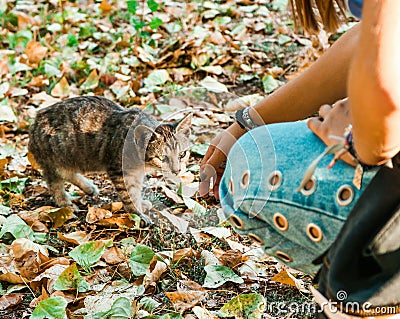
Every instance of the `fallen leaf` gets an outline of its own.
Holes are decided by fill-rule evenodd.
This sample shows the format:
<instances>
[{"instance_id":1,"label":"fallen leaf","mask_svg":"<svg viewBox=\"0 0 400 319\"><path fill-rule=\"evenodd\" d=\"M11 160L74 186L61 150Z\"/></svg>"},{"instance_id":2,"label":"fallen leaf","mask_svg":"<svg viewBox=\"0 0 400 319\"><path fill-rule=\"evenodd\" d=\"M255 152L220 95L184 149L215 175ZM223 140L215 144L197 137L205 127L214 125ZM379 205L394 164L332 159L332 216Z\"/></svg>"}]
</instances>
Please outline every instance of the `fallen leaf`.
<instances>
[{"instance_id":1,"label":"fallen leaf","mask_svg":"<svg viewBox=\"0 0 400 319\"><path fill-rule=\"evenodd\" d=\"M113 246L105 251L102 256L102 257L106 262L108 264L113 265L118 264L126 260L126 256L125 256L120 248L116 247Z\"/></svg>"},{"instance_id":2,"label":"fallen leaf","mask_svg":"<svg viewBox=\"0 0 400 319\"><path fill-rule=\"evenodd\" d=\"M86 80L82 84L80 87L81 90L92 90L96 88L98 86L99 82L99 76L96 69L93 69Z\"/></svg>"},{"instance_id":3,"label":"fallen leaf","mask_svg":"<svg viewBox=\"0 0 400 319\"><path fill-rule=\"evenodd\" d=\"M243 261L243 256L241 252L236 250L230 250L225 252L220 256L218 258L224 266L226 266L230 268L234 268L241 264Z\"/></svg>"},{"instance_id":4,"label":"fallen leaf","mask_svg":"<svg viewBox=\"0 0 400 319\"><path fill-rule=\"evenodd\" d=\"M191 248L184 248L177 250L174 254L172 260L174 263L178 263L182 261L187 258L189 258L196 255L198 256L199 255L198 252Z\"/></svg>"},{"instance_id":5,"label":"fallen leaf","mask_svg":"<svg viewBox=\"0 0 400 319\"><path fill-rule=\"evenodd\" d=\"M63 207L61 208L56 208L45 211L46 215L50 218L53 223L53 228L58 228L64 225L66 221L70 220L71 218L76 217L73 212L74 212L72 208L68 207Z\"/></svg>"},{"instance_id":6,"label":"fallen leaf","mask_svg":"<svg viewBox=\"0 0 400 319\"><path fill-rule=\"evenodd\" d=\"M109 13L107 12L112 11L113 7L105 0L104 0L100 3L99 8L100 9L104 12Z\"/></svg>"},{"instance_id":7,"label":"fallen leaf","mask_svg":"<svg viewBox=\"0 0 400 319\"><path fill-rule=\"evenodd\" d=\"M160 214L165 217L177 228L180 233L185 234L187 231L189 224L190 223L182 218L181 218L169 213L168 211L164 209L165 210L160 211Z\"/></svg>"},{"instance_id":8,"label":"fallen leaf","mask_svg":"<svg viewBox=\"0 0 400 319\"><path fill-rule=\"evenodd\" d=\"M204 282L203 287L208 288L217 288L229 281L241 284L245 281L239 276L231 269L227 267L223 266L215 265L208 265L203 268L207 274Z\"/></svg>"},{"instance_id":9,"label":"fallen leaf","mask_svg":"<svg viewBox=\"0 0 400 319\"><path fill-rule=\"evenodd\" d=\"M132 271L133 275L138 276L144 275L148 273L149 273L149 267L152 260L155 255L154 251L149 247L144 245L137 245L132 251L129 260L130 267Z\"/></svg>"},{"instance_id":10,"label":"fallen leaf","mask_svg":"<svg viewBox=\"0 0 400 319\"><path fill-rule=\"evenodd\" d=\"M146 275L143 281L144 286L146 289L151 285L157 285L158 280L160 279L163 274L168 270L167 266L164 262L156 260L155 259L153 268L150 273Z\"/></svg>"},{"instance_id":11,"label":"fallen leaf","mask_svg":"<svg viewBox=\"0 0 400 319\"><path fill-rule=\"evenodd\" d=\"M24 294L20 293L9 293L11 294L6 294L1 297L0 300L0 311L3 311L7 309L15 306L22 302Z\"/></svg>"},{"instance_id":12,"label":"fallen leaf","mask_svg":"<svg viewBox=\"0 0 400 319\"><path fill-rule=\"evenodd\" d=\"M83 268L89 272L90 267L96 263L101 257L107 247L111 247L112 243L112 240L106 240L104 241L100 240L89 242L80 245L71 250L68 255L75 261Z\"/></svg>"},{"instance_id":13,"label":"fallen leaf","mask_svg":"<svg viewBox=\"0 0 400 319\"><path fill-rule=\"evenodd\" d=\"M165 292L165 294L174 306L175 310L179 312L183 312L187 310L192 308L207 297L207 292L199 286L199 290L176 291L174 292Z\"/></svg>"},{"instance_id":14,"label":"fallen leaf","mask_svg":"<svg viewBox=\"0 0 400 319\"><path fill-rule=\"evenodd\" d=\"M66 78L64 77L62 77L62 78L53 88L51 92L51 95L57 97L65 97L69 96L70 92L70 87L68 82Z\"/></svg>"},{"instance_id":15,"label":"fallen leaf","mask_svg":"<svg viewBox=\"0 0 400 319\"><path fill-rule=\"evenodd\" d=\"M27 239L23 238L17 238L11 245L11 250L14 257L15 264L18 269L19 273L23 276L29 279L33 279L37 276L41 269L41 265L49 260L48 253L46 248Z\"/></svg>"},{"instance_id":16,"label":"fallen leaf","mask_svg":"<svg viewBox=\"0 0 400 319\"><path fill-rule=\"evenodd\" d=\"M201 86L212 92L219 93L224 92L228 92L228 91L227 87L223 84L219 82L215 79L213 77L207 76L199 83Z\"/></svg>"},{"instance_id":17,"label":"fallen leaf","mask_svg":"<svg viewBox=\"0 0 400 319\"><path fill-rule=\"evenodd\" d=\"M101 207L103 209L108 210L113 213L116 212L117 212L123 209L123 203L121 202L113 202L108 204L107 204Z\"/></svg>"},{"instance_id":18,"label":"fallen leaf","mask_svg":"<svg viewBox=\"0 0 400 319\"><path fill-rule=\"evenodd\" d=\"M47 269L32 280L30 283L31 288L35 291L40 291L44 285L47 292L52 293L54 290L54 283L60 275L69 265L69 263L67 264L56 264Z\"/></svg>"},{"instance_id":19,"label":"fallen leaf","mask_svg":"<svg viewBox=\"0 0 400 319\"><path fill-rule=\"evenodd\" d=\"M66 309L67 301L62 297L52 297L47 299L40 302L31 314L30 319L46 319L44 318L53 319L67 319Z\"/></svg>"},{"instance_id":20,"label":"fallen leaf","mask_svg":"<svg viewBox=\"0 0 400 319\"><path fill-rule=\"evenodd\" d=\"M261 319L266 305L266 301L263 295L255 293L250 294L242 294L234 298L224 305L218 312L218 316L225 317L233 317L239 319Z\"/></svg>"},{"instance_id":21,"label":"fallen leaf","mask_svg":"<svg viewBox=\"0 0 400 319\"><path fill-rule=\"evenodd\" d=\"M67 242L78 245L88 242L90 239L90 235L83 231L77 231L75 232L70 233L66 234L63 234L59 232L57 234L58 238Z\"/></svg>"},{"instance_id":22,"label":"fallen leaf","mask_svg":"<svg viewBox=\"0 0 400 319\"><path fill-rule=\"evenodd\" d=\"M35 41L31 41L27 44L26 48L25 53L28 56L28 60L30 64L38 65L44 58L46 55L48 50L47 47L42 46L41 44Z\"/></svg>"},{"instance_id":23,"label":"fallen leaf","mask_svg":"<svg viewBox=\"0 0 400 319\"><path fill-rule=\"evenodd\" d=\"M285 269L283 270L282 270L277 274L271 278L269 279L274 282L278 282L284 284L296 287L296 285L293 279L289 275Z\"/></svg>"},{"instance_id":24,"label":"fallen leaf","mask_svg":"<svg viewBox=\"0 0 400 319\"><path fill-rule=\"evenodd\" d=\"M68 290L75 289L79 292L85 292L89 290L90 286L80 274L78 269L76 263L74 263L67 268L62 272L54 283L54 290Z\"/></svg>"},{"instance_id":25,"label":"fallen leaf","mask_svg":"<svg viewBox=\"0 0 400 319\"><path fill-rule=\"evenodd\" d=\"M96 207L89 207L88 212L86 216L86 221L91 224L91 223L95 223L101 220L112 217L112 212L109 211L105 209Z\"/></svg>"}]
</instances>

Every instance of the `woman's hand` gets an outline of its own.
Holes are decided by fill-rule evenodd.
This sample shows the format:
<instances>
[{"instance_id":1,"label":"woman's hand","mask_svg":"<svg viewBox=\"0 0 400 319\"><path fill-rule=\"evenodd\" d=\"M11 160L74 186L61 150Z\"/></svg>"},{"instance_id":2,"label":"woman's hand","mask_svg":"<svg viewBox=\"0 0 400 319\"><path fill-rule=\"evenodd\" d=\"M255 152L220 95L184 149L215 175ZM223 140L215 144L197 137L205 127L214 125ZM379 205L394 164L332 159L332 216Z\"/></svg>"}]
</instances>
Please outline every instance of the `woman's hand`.
<instances>
[{"instance_id":1,"label":"woman's hand","mask_svg":"<svg viewBox=\"0 0 400 319\"><path fill-rule=\"evenodd\" d=\"M228 128L216 136L212 141L200 165L200 181L199 188L200 196L204 196L209 195L211 178L213 181L213 192L216 199L219 199L219 183L224 171L227 157L228 154L233 145L239 137L243 135L246 131L241 128L236 122Z\"/></svg>"},{"instance_id":2,"label":"woman's hand","mask_svg":"<svg viewBox=\"0 0 400 319\"><path fill-rule=\"evenodd\" d=\"M345 129L351 124L350 115L350 107L347 98L338 101L334 104L332 106L327 104L321 106L319 110L319 117L313 117L308 120L307 124L311 131L315 134L328 146L336 144L344 140ZM346 153L340 158L347 163L354 166L356 165L354 158L350 154Z\"/></svg>"}]
</instances>

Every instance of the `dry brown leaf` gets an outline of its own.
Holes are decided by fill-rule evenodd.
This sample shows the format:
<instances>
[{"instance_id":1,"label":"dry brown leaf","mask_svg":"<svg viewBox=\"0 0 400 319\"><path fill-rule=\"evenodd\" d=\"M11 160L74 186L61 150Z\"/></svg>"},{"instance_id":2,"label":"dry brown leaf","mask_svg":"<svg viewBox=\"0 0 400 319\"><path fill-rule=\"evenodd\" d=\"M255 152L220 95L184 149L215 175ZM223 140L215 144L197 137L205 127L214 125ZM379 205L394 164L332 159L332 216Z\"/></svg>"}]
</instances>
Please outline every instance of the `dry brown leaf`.
<instances>
[{"instance_id":1,"label":"dry brown leaf","mask_svg":"<svg viewBox=\"0 0 400 319\"><path fill-rule=\"evenodd\" d=\"M112 265L118 264L126 260L126 256L125 256L120 248L116 247L113 246L105 251L102 256L106 263Z\"/></svg>"},{"instance_id":2,"label":"dry brown leaf","mask_svg":"<svg viewBox=\"0 0 400 319\"><path fill-rule=\"evenodd\" d=\"M181 292L175 291L177 292L165 292L166 295L169 299L177 312L183 312L194 307L196 305L201 301L205 299L207 295L207 291L195 291Z\"/></svg>"},{"instance_id":3,"label":"dry brown leaf","mask_svg":"<svg viewBox=\"0 0 400 319\"><path fill-rule=\"evenodd\" d=\"M95 223L101 220L102 220L113 217L112 216L112 212L111 212L108 210L102 208L94 207L89 207L88 212L86 216L86 221L89 223Z\"/></svg>"},{"instance_id":4,"label":"dry brown leaf","mask_svg":"<svg viewBox=\"0 0 400 319\"><path fill-rule=\"evenodd\" d=\"M57 97L65 97L69 96L70 92L70 87L68 82L66 78L64 76L53 88L51 92L51 95Z\"/></svg>"},{"instance_id":5,"label":"dry brown leaf","mask_svg":"<svg viewBox=\"0 0 400 319\"><path fill-rule=\"evenodd\" d=\"M177 283L177 291L181 292L194 291L206 291L206 289L199 284L193 281L189 280L182 280Z\"/></svg>"},{"instance_id":6,"label":"dry brown leaf","mask_svg":"<svg viewBox=\"0 0 400 319\"><path fill-rule=\"evenodd\" d=\"M99 6L99 9L103 10L102 11L107 13L108 12L112 10L114 8L105 0L103 0Z\"/></svg>"},{"instance_id":7,"label":"dry brown leaf","mask_svg":"<svg viewBox=\"0 0 400 319\"><path fill-rule=\"evenodd\" d=\"M230 268L234 268L241 264L243 261L243 256L241 252L237 250L229 250L222 254L221 256L217 257L222 263L223 265L228 267Z\"/></svg>"},{"instance_id":8,"label":"dry brown leaf","mask_svg":"<svg viewBox=\"0 0 400 319\"><path fill-rule=\"evenodd\" d=\"M210 35L209 40L212 43L218 45L224 45L226 42L226 40L224 36L223 36L221 32L217 31L215 32L214 32Z\"/></svg>"},{"instance_id":9,"label":"dry brown leaf","mask_svg":"<svg viewBox=\"0 0 400 319\"><path fill-rule=\"evenodd\" d=\"M25 284L27 281L27 279L22 277L22 276L15 273L9 272L5 272L1 274L0 275L0 281L1 281L13 284Z\"/></svg>"},{"instance_id":10,"label":"dry brown leaf","mask_svg":"<svg viewBox=\"0 0 400 319\"><path fill-rule=\"evenodd\" d=\"M133 228L136 226L135 221L134 221L130 218L129 214L121 214L113 217L104 219L97 222L98 225L111 227L116 226L120 228Z\"/></svg>"},{"instance_id":11,"label":"dry brown leaf","mask_svg":"<svg viewBox=\"0 0 400 319\"><path fill-rule=\"evenodd\" d=\"M47 269L39 275L33 279L30 283L31 288L35 291L41 291L41 286L45 287L47 292L51 293L55 290L54 289L53 287L54 283L60 275L69 265L57 264Z\"/></svg>"},{"instance_id":12,"label":"dry brown leaf","mask_svg":"<svg viewBox=\"0 0 400 319\"><path fill-rule=\"evenodd\" d=\"M116 212L117 212L123 209L123 203L121 202L113 202L108 204L107 204L101 207L101 208L109 211L113 213Z\"/></svg>"},{"instance_id":13,"label":"dry brown leaf","mask_svg":"<svg viewBox=\"0 0 400 319\"><path fill-rule=\"evenodd\" d=\"M57 234L59 239L63 240L70 243L78 245L88 242L90 239L90 235L83 231L78 231L67 234L63 234L59 232Z\"/></svg>"},{"instance_id":14,"label":"dry brown leaf","mask_svg":"<svg viewBox=\"0 0 400 319\"><path fill-rule=\"evenodd\" d=\"M288 285L296 287L296 285L294 281L289 275L286 270L283 270L281 271L270 279L271 281L276 282L282 283Z\"/></svg>"},{"instance_id":15,"label":"dry brown leaf","mask_svg":"<svg viewBox=\"0 0 400 319\"><path fill-rule=\"evenodd\" d=\"M155 286L162 275L167 269L167 265L163 262L162 262L155 259L152 261L152 265L150 274L146 275L143 281L144 285L146 289L150 286L154 285Z\"/></svg>"},{"instance_id":16,"label":"dry brown leaf","mask_svg":"<svg viewBox=\"0 0 400 319\"><path fill-rule=\"evenodd\" d=\"M27 45L26 48L25 53L28 57L28 60L30 64L38 65L45 57L47 53L48 48L43 46L38 42L34 41L30 41Z\"/></svg>"},{"instance_id":17,"label":"dry brown leaf","mask_svg":"<svg viewBox=\"0 0 400 319\"><path fill-rule=\"evenodd\" d=\"M11 250L14 257L14 262L20 274L25 277L29 279L33 279L40 273L41 269L41 265L49 260L48 253L46 248L27 239L23 238L17 238L11 245Z\"/></svg>"},{"instance_id":18,"label":"dry brown leaf","mask_svg":"<svg viewBox=\"0 0 400 319\"><path fill-rule=\"evenodd\" d=\"M167 187L163 185L162 184L162 188L166 196L172 200L176 203L183 203L183 199L175 192L171 190Z\"/></svg>"},{"instance_id":19,"label":"dry brown leaf","mask_svg":"<svg viewBox=\"0 0 400 319\"><path fill-rule=\"evenodd\" d=\"M38 21L34 18L33 17L21 12L18 12L17 16L18 20L18 29L21 30L25 29L29 26L38 26L40 25Z\"/></svg>"},{"instance_id":20,"label":"dry brown leaf","mask_svg":"<svg viewBox=\"0 0 400 319\"><path fill-rule=\"evenodd\" d=\"M24 294L20 293L12 293L4 295L0 298L0 311L3 311L18 304L23 301L23 298Z\"/></svg>"},{"instance_id":21,"label":"dry brown leaf","mask_svg":"<svg viewBox=\"0 0 400 319\"><path fill-rule=\"evenodd\" d=\"M191 248L185 248L175 251L175 252L172 259L174 263L180 262L181 261L187 258L194 256L199 256L199 253L195 250Z\"/></svg>"},{"instance_id":22,"label":"dry brown leaf","mask_svg":"<svg viewBox=\"0 0 400 319\"><path fill-rule=\"evenodd\" d=\"M8 74L9 74L9 70L8 65L7 57L4 57L3 60L0 61L0 76L2 76Z\"/></svg>"},{"instance_id":23,"label":"dry brown leaf","mask_svg":"<svg viewBox=\"0 0 400 319\"><path fill-rule=\"evenodd\" d=\"M26 224L32 228L32 230L39 232L43 232L47 233L49 231L46 225L42 223L42 222L38 220L39 215L37 213L28 211L22 211L17 214L17 215L26 222Z\"/></svg>"}]
</instances>

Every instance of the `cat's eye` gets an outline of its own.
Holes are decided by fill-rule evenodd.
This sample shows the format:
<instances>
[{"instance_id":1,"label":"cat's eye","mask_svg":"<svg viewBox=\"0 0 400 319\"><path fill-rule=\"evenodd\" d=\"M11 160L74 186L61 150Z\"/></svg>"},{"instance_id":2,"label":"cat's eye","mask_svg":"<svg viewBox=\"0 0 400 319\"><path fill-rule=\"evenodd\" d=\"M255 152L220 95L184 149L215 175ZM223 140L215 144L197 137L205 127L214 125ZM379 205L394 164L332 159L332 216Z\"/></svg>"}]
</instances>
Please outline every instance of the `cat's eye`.
<instances>
[{"instance_id":1,"label":"cat's eye","mask_svg":"<svg viewBox=\"0 0 400 319\"><path fill-rule=\"evenodd\" d=\"M186 155L186 151L184 151L179 154L179 158L184 158Z\"/></svg>"},{"instance_id":2,"label":"cat's eye","mask_svg":"<svg viewBox=\"0 0 400 319\"><path fill-rule=\"evenodd\" d=\"M167 162L168 160L168 158L164 155L160 155L158 158L163 162Z\"/></svg>"}]
</instances>

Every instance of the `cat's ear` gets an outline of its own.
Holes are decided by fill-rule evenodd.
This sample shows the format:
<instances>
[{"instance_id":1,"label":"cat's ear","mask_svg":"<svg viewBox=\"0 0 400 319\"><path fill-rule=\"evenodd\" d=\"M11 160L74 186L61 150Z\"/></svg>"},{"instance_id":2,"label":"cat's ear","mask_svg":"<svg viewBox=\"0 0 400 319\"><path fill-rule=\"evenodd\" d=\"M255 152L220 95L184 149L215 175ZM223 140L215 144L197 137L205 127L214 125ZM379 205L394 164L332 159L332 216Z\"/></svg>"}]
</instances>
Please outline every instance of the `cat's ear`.
<instances>
[{"instance_id":1,"label":"cat's ear","mask_svg":"<svg viewBox=\"0 0 400 319\"><path fill-rule=\"evenodd\" d=\"M188 136L190 135L190 131L192 118L192 114L188 114L188 115L183 118L183 119L176 123L175 128L175 132L180 133L182 133Z\"/></svg>"},{"instance_id":2,"label":"cat's ear","mask_svg":"<svg viewBox=\"0 0 400 319\"><path fill-rule=\"evenodd\" d=\"M152 128L150 128L144 125L138 125L134 130L134 137L136 145L143 146L141 147L146 147L148 142L149 142L152 135L156 133L155 132Z\"/></svg>"}]
</instances>

